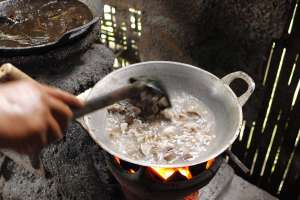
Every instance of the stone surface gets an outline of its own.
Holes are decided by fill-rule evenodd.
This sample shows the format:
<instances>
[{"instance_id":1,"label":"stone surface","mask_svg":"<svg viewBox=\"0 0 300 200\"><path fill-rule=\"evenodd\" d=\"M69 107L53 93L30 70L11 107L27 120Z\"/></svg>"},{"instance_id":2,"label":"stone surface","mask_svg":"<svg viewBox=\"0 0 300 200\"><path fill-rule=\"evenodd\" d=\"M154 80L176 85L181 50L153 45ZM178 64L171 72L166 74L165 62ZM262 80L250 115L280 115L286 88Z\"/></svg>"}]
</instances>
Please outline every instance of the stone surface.
<instances>
[{"instance_id":1,"label":"stone surface","mask_svg":"<svg viewBox=\"0 0 300 200\"><path fill-rule=\"evenodd\" d=\"M54 178L57 192L65 199L110 199L114 190L110 190L110 185L113 180L111 178L104 161L101 150L78 123L72 123L68 131L64 142L56 145L52 145L43 152L43 159L46 170L49 172L50 176Z\"/></svg>"},{"instance_id":2,"label":"stone surface","mask_svg":"<svg viewBox=\"0 0 300 200\"><path fill-rule=\"evenodd\" d=\"M78 123L75 122L71 124L69 129L66 134L65 140L47 147L42 153L42 159L45 167L48 172L48 178L40 177L35 176L14 163L13 161L8 162L4 169L6 173L4 177L6 181L3 190L3 199L37 200L50 199L52 200L61 199L67 200L72 199L120 199L120 194L116 183L108 171L105 164L101 149L96 145L85 131L81 127Z\"/></svg>"},{"instance_id":3,"label":"stone surface","mask_svg":"<svg viewBox=\"0 0 300 200\"><path fill-rule=\"evenodd\" d=\"M9 149L1 149L1 153L6 157L12 160L17 164L21 166L28 171L37 175L41 176L45 176L45 173L42 166L38 169L34 168L34 164L32 164L30 157L27 155L21 155L18 153ZM39 158L40 157L37 157L38 161L40 161Z\"/></svg>"},{"instance_id":4,"label":"stone surface","mask_svg":"<svg viewBox=\"0 0 300 200\"><path fill-rule=\"evenodd\" d=\"M268 193L249 183L244 180L238 176L235 175L232 181L232 182L225 192L223 192L221 196L217 199L220 200L276 200L278 199Z\"/></svg>"},{"instance_id":5,"label":"stone surface","mask_svg":"<svg viewBox=\"0 0 300 200\"><path fill-rule=\"evenodd\" d=\"M87 52L82 55L78 55L71 57L66 60L61 64L60 68L54 68L48 67L47 69L36 67L29 68L27 72L29 74L39 81L62 89L66 91L70 92L74 94L78 94L91 87L102 78L112 70L112 66L114 61L114 57L112 53L109 49L102 45L98 44L93 44Z\"/></svg>"},{"instance_id":6,"label":"stone surface","mask_svg":"<svg viewBox=\"0 0 300 200\"><path fill-rule=\"evenodd\" d=\"M246 181L239 177L240 176L235 175L234 171L227 163L223 163L216 175L208 185L204 188L200 190L199 195L199 200L274 200L278 199L268 193Z\"/></svg>"},{"instance_id":7,"label":"stone surface","mask_svg":"<svg viewBox=\"0 0 300 200\"><path fill-rule=\"evenodd\" d=\"M49 180L49 181L44 178L34 176L30 173L14 163L13 161L9 161L3 170L5 170L5 174L4 176L5 182L2 193L2 199L26 199L31 200L35 199L39 200L44 199L57 199L57 193L55 189L55 184L53 184L54 181Z\"/></svg>"},{"instance_id":8,"label":"stone surface","mask_svg":"<svg viewBox=\"0 0 300 200\"><path fill-rule=\"evenodd\" d=\"M207 186L200 190L199 195L199 199L204 200L210 200L217 199L217 197L229 187L234 176L234 172L232 168L226 163L224 162L221 166L220 168L213 179L210 182Z\"/></svg>"}]
</instances>

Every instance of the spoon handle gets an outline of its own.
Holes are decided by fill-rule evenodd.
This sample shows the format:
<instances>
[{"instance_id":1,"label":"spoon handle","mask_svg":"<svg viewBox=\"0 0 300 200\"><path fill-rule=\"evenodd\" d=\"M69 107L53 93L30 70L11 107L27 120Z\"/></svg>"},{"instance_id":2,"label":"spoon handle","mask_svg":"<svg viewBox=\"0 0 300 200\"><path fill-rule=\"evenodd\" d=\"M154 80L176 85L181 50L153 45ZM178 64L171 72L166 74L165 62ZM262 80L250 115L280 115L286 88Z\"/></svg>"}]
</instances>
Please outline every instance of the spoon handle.
<instances>
[{"instance_id":1,"label":"spoon handle","mask_svg":"<svg viewBox=\"0 0 300 200\"><path fill-rule=\"evenodd\" d=\"M137 94L142 91L145 87L144 85L138 83L138 84L132 83L134 84L129 84L122 87L113 91L94 98L87 101L85 103L84 107L79 109L73 109L74 117L72 118L76 119L85 115L113 104L121 100L123 100L133 96Z\"/></svg>"}]
</instances>

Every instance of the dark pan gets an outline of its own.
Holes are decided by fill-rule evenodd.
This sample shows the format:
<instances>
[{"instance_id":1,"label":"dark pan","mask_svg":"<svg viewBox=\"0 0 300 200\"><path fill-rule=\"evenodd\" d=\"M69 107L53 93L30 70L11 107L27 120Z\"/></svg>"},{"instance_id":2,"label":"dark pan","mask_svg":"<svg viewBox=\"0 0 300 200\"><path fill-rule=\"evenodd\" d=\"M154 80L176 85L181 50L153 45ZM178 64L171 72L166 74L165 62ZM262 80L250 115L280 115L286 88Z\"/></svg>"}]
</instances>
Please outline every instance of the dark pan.
<instances>
[{"instance_id":1,"label":"dark pan","mask_svg":"<svg viewBox=\"0 0 300 200\"><path fill-rule=\"evenodd\" d=\"M0 46L0 53L2 56L5 55L15 56L22 55L26 55L34 53L39 53L48 51L57 47L73 41L77 39L82 36L93 28L98 22L103 11L103 4L102 0L78 0L85 4L90 10L93 15L93 19L89 22L83 25L70 30L64 33L60 38L55 41L44 44L26 47L8 47ZM9 7L16 6L21 7L25 0L0 0L0 16L5 16L5 10Z\"/></svg>"}]
</instances>

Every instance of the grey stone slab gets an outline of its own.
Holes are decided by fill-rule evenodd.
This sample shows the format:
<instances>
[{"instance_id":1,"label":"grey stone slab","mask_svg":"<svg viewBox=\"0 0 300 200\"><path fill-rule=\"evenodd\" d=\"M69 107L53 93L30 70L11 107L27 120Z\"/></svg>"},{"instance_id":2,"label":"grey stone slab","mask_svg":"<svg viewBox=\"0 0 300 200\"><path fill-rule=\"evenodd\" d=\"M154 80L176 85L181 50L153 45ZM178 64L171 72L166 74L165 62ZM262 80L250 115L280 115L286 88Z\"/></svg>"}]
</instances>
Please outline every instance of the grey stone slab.
<instances>
[{"instance_id":1,"label":"grey stone slab","mask_svg":"<svg viewBox=\"0 0 300 200\"><path fill-rule=\"evenodd\" d=\"M1 149L1 153L5 156L9 158L19 165L23 167L30 172L35 174L37 175L44 176L44 173L41 171L44 169L39 170L34 168L31 163L29 156L25 155L21 155L18 153L14 151L6 149ZM0 160L0 165L1 163L1 158ZM2 162L3 164L4 160L4 158Z\"/></svg>"},{"instance_id":2,"label":"grey stone slab","mask_svg":"<svg viewBox=\"0 0 300 200\"><path fill-rule=\"evenodd\" d=\"M227 190L222 193L218 200L277 200L277 198L271 195L263 190L248 182L244 180L240 177L235 175L232 181L230 186Z\"/></svg>"},{"instance_id":3,"label":"grey stone slab","mask_svg":"<svg viewBox=\"0 0 300 200\"><path fill-rule=\"evenodd\" d=\"M5 181L1 187L1 195L0 199L7 200L12 200L16 199L21 200L32 200L53 199L57 199L58 195L56 191L55 184L53 184L53 180L48 180L42 177L37 177L30 173L22 167L18 165L12 161L8 161L5 170Z\"/></svg>"},{"instance_id":4,"label":"grey stone slab","mask_svg":"<svg viewBox=\"0 0 300 200\"><path fill-rule=\"evenodd\" d=\"M232 168L226 163L224 162L221 166L214 178L211 181L206 187L200 190L199 195L199 200L212 200L217 199L218 195L228 188L234 176L234 172Z\"/></svg>"},{"instance_id":5,"label":"grey stone slab","mask_svg":"<svg viewBox=\"0 0 300 200\"><path fill-rule=\"evenodd\" d=\"M88 51L87 51L82 55L77 55L66 60L62 63L60 68L52 69L52 71L50 66L48 69L38 68L33 69L30 75L37 79L40 82L54 86L74 94L78 94L93 86L106 75L112 71L112 67L114 60L114 56L111 50L110 50L103 45L97 44L93 44Z\"/></svg>"},{"instance_id":6,"label":"grey stone slab","mask_svg":"<svg viewBox=\"0 0 300 200\"><path fill-rule=\"evenodd\" d=\"M235 175L234 171L228 164L224 162L220 168L216 175L206 187L200 190L199 195L199 200L276 200L277 198L271 195L263 190Z\"/></svg>"}]
</instances>

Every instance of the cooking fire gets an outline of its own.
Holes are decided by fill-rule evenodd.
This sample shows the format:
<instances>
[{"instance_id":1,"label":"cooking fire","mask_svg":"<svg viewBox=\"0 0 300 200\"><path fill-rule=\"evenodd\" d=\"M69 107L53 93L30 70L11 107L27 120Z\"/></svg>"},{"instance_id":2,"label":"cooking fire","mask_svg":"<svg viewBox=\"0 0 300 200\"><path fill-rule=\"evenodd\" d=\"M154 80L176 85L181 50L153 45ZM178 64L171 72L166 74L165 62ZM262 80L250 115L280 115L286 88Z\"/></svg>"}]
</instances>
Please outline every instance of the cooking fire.
<instances>
[{"instance_id":1,"label":"cooking fire","mask_svg":"<svg viewBox=\"0 0 300 200\"><path fill-rule=\"evenodd\" d=\"M217 172L223 160L222 156L219 156L214 159L196 165L176 168L167 168L151 167L142 166L125 161L116 156L113 156L106 152L105 156L107 165L111 172L120 184L124 195L125 195L127 200L149 200L153 199L176 200L197 199L199 190L207 185Z\"/></svg>"},{"instance_id":2,"label":"cooking fire","mask_svg":"<svg viewBox=\"0 0 300 200\"><path fill-rule=\"evenodd\" d=\"M189 167L175 168L164 168L150 167L149 169L156 174L161 178L166 181L173 175L177 172L178 172L183 176L189 180L193 177L189 169Z\"/></svg>"},{"instance_id":3,"label":"cooking fire","mask_svg":"<svg viewBox=\"0 0 300 200\"><path fill-rule=\"evenodd\" d=\"M299 20L298 1L287 1L278 6L266 1L257 5L253 3L237 6L241 2L221 3L215 6L208 2L194 4L192 0L186 3L150 1L139 3L92 0L0 0L0 99L5 105L0 111L0 169L0 199L60 199L184 200L215 199L225 200L274 199L270 198L256 198L259 191L240 178L246 178L265 188L269 185L271 191L281 197L297 189L294 176L297 145L280 135L285 127L295 141L298 127L294 125L295 119L291 116L297 111L298 78L299 50L292 45L299 30L292 28ZM247 109L248 116L243 119L243 107L251 96L255 88L254 80L243 71L249 73L259 82L259 89L250 105L260 103L253 108L268 108L269 112ZM270 105L269 96L275 88L278 92L274 101L278 103L283 91L287 99L292 97L290 110ZM289 25L288 30L279 27L276 33L276 40L270 45L274 37L273 25L264 23L258 28L260 19ZM42 106L34 107L41 104L48 110L49 116L36 118ZM242 22L251 23L246 32L236 27ZM203 25L212 26L202 35L199 31ZM279 11L285 14L290 10L290 24ZM267 70L255 70L251 66L267 66ZM208 11L204 15L198 12L200 7ZM277 76L281 68L280 83L276 83ZM31 94L36 99L43 102L30 101ZM249 7L241 12L235 7ZM261 37L256 30L265 30ZM266 15L275 10L278 15ZM259 51L250 51L262 45ZM166 58L177 61L159 61ZM220 49L230 49L220 54ZM283 145L292 144L287 150ZM281 40L279 31L285 35ZM269 157L264 157L264 153L270 153ZM229 67L224 67L224 59ZM223 45L229 48L216 48ZM241 162L237 156L244 157ZM40 125L42 119L46 125ZM250 35L257 38L246 38ZM223 76L218 78L214 73ZM204 69L199 68L203 63ZM278 131L273 131L278 126Z\"/></svg>"},{"instance_id":4,"label":"cooking fire","mask_svg":"<svg viewBox=\"0 0 300 200\"><path fill-rule=\"evenodd\" d=\"M186 180L191 180L193 177L193 175L191 171L190 172L190 167L171 168L166 168L152 167L148 167L147 170L152 173L156 175L163 181L167 181L173 176L177 173L182 174L180 175L186 178ZM214 159L213 159L206 162L206 166L205 168L206 170L210 168L213 164L214 163ZM116 157L114 157L115 160L117 164L121 167L123 167L121 163L121 162L120 158ZM131 168L127 169L128 173L134 174L137 171L134 169Z\"/></svg>"}]
</instances>

